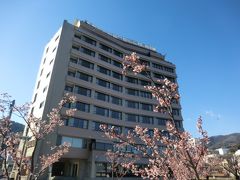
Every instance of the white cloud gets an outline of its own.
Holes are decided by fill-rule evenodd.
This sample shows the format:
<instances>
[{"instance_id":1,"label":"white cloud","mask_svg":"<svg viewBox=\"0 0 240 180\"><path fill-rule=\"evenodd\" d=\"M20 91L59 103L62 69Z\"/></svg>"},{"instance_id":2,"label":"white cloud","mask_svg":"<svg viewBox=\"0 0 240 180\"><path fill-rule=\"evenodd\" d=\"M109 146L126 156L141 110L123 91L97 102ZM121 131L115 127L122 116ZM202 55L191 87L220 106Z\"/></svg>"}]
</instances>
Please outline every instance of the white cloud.
<instances>
[{"instance_id":1,"label":"white cloud","mask_svg":"<svg viewBox=\"0 0 240 180\"><path fill-rule=\"evenodd\" d=\"M220 114L216 113L211 110L209 110L205 112L205 115L210 117L213 118L217 118L215 119L220 120L222 116Z\"/></svg>"}]
</instances>

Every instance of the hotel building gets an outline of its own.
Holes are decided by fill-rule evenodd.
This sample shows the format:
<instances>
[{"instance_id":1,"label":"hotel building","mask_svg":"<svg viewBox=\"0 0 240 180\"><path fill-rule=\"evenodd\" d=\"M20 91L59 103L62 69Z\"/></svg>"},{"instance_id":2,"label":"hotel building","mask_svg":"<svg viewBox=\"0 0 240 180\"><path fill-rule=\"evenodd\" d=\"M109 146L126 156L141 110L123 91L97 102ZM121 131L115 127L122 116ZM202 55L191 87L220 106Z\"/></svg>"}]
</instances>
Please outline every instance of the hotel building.
<instances>
[{"instance_id":1,"label":"hotel building","mask_svg":"<svg viewBox=\"0 0 240 180\"><path fill-rule=\"evenodd\" d=\"M148 91L143 87L152 83L143 75L137 75L129 74L126 76L122 75L122 60L124 56L136 52L140 57L141 61L147 64L151 70L151 74L154 80L161 79L166 77L173 82L177 81L176 69L175 65L165 60L164 56L157 52L154 48L107 33L91 24L86 21L77 21L73 24L64 21L62 26L48 43L45 48L40 66L32 101L33 103L31 111L36 116L45 119L47 114L62 98L65 93L73 93L77 98L77 103L66 106L68 108L72 107L78 109L73 118L65 118L65 125L58 128L56 132L41 143L37 150L37 157L42 154L45 154L49 152L45 141L50 141L53 145L60 144L64 142L71 142L70 152L64 155L60 162L54 164L51 169L51 175L53 179L95 179L107 177L110 172L106 162L105 152L112 147L111 141L105 138L99 127L100 124L106 124L110 127L114 125L118 132L124 133L132 129L138 124L143 127L149 128L151 133L153 128L157 127L161 129L165 129L167 116L165 114L153 112L153 108L156 103L156 101ZM182 129L182 123L181 108L180 104L176 103L172 105L176 125ZM30 141L27 145L26 155L31 156L32 148Z\"/></svg>"}]
</instances>

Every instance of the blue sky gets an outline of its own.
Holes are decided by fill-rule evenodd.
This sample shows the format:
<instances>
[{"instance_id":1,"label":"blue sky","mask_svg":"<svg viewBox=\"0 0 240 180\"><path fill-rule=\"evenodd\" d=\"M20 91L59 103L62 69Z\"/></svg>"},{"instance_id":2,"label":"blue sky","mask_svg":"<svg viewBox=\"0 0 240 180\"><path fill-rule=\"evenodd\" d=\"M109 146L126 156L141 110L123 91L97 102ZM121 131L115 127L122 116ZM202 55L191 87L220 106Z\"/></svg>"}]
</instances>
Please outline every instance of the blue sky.
<instances>
[{"instance_id":1,"label":"blue sky","mask_svg":"<svg viewBox=\"0 0 240 180\"><path fill-rule=\"evenodd\" d=\"M201 114L204 120L204 126L208 131L210 135L226 134L240 131L239 121L240 97L240 0L203 0L199 1L185 0L157 1L151 0L147 1L133 0L114 0L50 1L45 0L39 1L22 0L24 1L2 1L0 8L1 31L0 36L0 92L8 92L20 103L31 101L32 94L44 46L61 25L64 19L73 22L76 18L89 21L106 31L144 43L152 45L170 61L176 64L182 104L185 129L196 135L196 119Z\"/></svg>"}]
</instances>

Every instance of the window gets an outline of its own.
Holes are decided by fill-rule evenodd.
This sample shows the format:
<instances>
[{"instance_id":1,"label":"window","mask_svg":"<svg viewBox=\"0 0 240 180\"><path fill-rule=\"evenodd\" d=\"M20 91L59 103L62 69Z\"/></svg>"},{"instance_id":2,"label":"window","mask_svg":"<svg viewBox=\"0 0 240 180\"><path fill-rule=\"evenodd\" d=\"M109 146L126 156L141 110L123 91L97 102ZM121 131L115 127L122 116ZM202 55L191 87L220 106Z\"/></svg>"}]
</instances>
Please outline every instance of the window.
<instances>
[{"instance_id":1,"label":"window","mask_svg":"<svg viewBox=\"0 0 240 180\"><path fill-rule=\"evenodd\" d=\"M43 90L43 94L47 89L47 86L45 86Z\"/></svg>"},{"instance_id":2,"label":"window","mask_svg":"<svg viewBox=\"0 0 240 180\"><path fill-rule=\"evenodd\" d=\"M143 80L138 80L140 81L140 85L146 86L151 85L151 82Z\"/></svg>"},{"instance_id":3,"label":"window","mask_svg":"<svg viewBox=\"0 0 240 180\"><path fill-rule=\"evenodd\" d=\"M50 74L50 71L46 76L46 78L48 78Z\"/></svg>"},{"instance_id":4,"label":"window","mask_svg":"<svg viewBox=\"0 0 240 180\"><path fill-rule=\"evenodd\" d=\"M134 130L134 128L129 127L125 127L124 130L124 134L128 134L128 132L132 133Z\"/></svg>"},{"instance_id":5,"label":"window","mask_svg":"<svg viewBox=\"0 0 240 180\"><path fill-rule=\"evenodd\" d=\"M78 58L76 57L70 57L70 62L77 64L78 62Z\"/></svg>"},{"instance_id":6,"label":"window","mask_svg":"<svg viewBox=\"0 0 240 180\"><path fill-rule=\"evenodd\" d=\"M47 53L49 49L49 48L48 46L45 53Z\"/></svg>"},{"instance_id":7,"label":"window","mask_svg":"<svg viewBox=\"0 0 240 180\"><path fill-rule=\"evenodd\" d=\"M126 121L134 122L138 122L139 116L138 115L126 113L125 115Z\"/></svg>"},{"instance_id":8,"label":"window","mask_svg":"<svg viewBox=\"0 0 240 180\"><path fill-rule=\"evenodd\" d=\"M44 65L46 61L46 58L44 58L43 63Z\"/></svg>"},{"instance_id":9,"label":"window","mask_svg":"<svg viewBox=\"0 0 240 180\"><path fill-rule=\"evenodd\" d=\"M80 102L76 102L75 104L75 108L80 111L86 112L90 112L90 105L85 103Z\"/></svg>"},{"instance_id":10,"label":"window","mask_svg":"<svg viewBox=\"0 0 240 180\"><path fill-rule=\"evenodd\" d=\"M80 49L81 48L77 45L72 45L72 49L79 51Z\"/></svg>"},{"instance_id":11,"label":"window","mask_svg":"<svg viewBox=\"0 0 240 180\"><path fill-rule=\"evenodd\" d=\"M113 145L109 143L96 142L95 147L96 150L104 150L102 151L112 150L113 149Z\"/></svg>"},{"instance_id":12,"label":"window","mask_svg":"<svg viewBox=\"0 0 240 180\"><path fill-rule=\"evenodd\" d=\"M121 63L117 61L113 60L112 63L114 66L121 68L123 68L123 67L122 63Z\"/></svg>"},{"instance_id":13,"label":"window","mask_svg":"<svg viewBox=\"0 0 240 180\"><path fill-rule=\"evenodd\" d=\"M110 76L111 75L111 71L106 68L99 66L97 66L97 70L101 73L105 74Z\"/></svg>"},{"instance_id":14,"label":"window","mask_svg":"<svg viewBox=\"0 0 240 180\"><path fill-rule=\"evenodd\" d=\"M109 110L101 107L95 106L94 105L95 109L95 114L108 117L109 115Z\"/></svg>"},{"instance_id":15,"label":"window","mask_svg":"<svg viewBox=\"0 0 240 180\"><path fill-rule=\"evenodd\" d=\"M84 47L81 47L81 52L83 52L83 53L93 57L95 57L95 52L91 50Z\"/></svg>"},{"instance_id":16,"label":"window","mask_svg":"<svg viewBox=\"0 0 240 180\"><path fill-rule=\"evenodd\" d=\"M152 63L153 67L157 69L163 70L164 69L162 65L154 63Z\"/></svg>"},{"instance_id":17,"label":"window","mask_svg":"<svg viewBox=\"0 0 240 180\"><path fill-rule=\"evenodd\" d=\"M96 99L109 102L109 95L103 94L105 93L95 92L95 97Z\"/></svg>"},{"instance_id":18,"label":"window","mask_svg":"<svg viewBox=\"0 0 240 180\"><path fill-rule=\"evenodd\" d=\"M153 111L153 107L152 104L142 103L141 104L141 109L149 111Z\"/></svg>"},{"instance_id":19,"label":"window","mask_svg":"<svg viewBox=\"0 0 240 180\"><path fill-rule=\"evenodd\" d=\"M112 75L114 78L122 80L122 74L112 71Z\"/></svg>"},{"instance_id":20,"label":"window","mask_svg":"<svg viewBox=\"0 0 240 180\"><path fill-rule=\"evenodd\" d=\"M38 81L37 88L38 89L40 85L40 81Z\"/></svg>"},{"instance_id":21,"label":"window","mask_svg":"<svg viewBox=\"0 0 240 180\"><path fill-rule=\"evenodd\" d=\"M92 79L93 77L87 74L81 72L77 72L76 75L76 77L80 79L85 81L92 82Z\"/></svg>"},{"instance_id":22,"label":"window","mask_svg":"<svg viewBox=\"0 0 240 180\"><path fill-rule=\"evenodd\" d=\"M94 69L94 64L82 59L79 59L79 64L82 65L82 66L90 69Z\"/></svg>"},{"instance_id":23,"label":"window","mask_svg":"<svg viewBox=\"0 0 240 180\"><path fill-rule=\"evenodd\" d=\"M155 78L162 79L164 79L164 76L160 74L154 73L153 73Z\"/></svg>"},{"instance_id":24,"label":"window","mask_svg":"<svg viewBox=\"0 0 240 180\"><path fill-rule=\"evenodd\" d=\"M75 71L69 70L68 71L68 76L75 77Z\"/></svg>"},{"instance_id":25,"label":"window","mask_svg":"<svg viewBox=\"0 0 240 180\"><path fill-rule=\"evenodd\" d=\"M127 82L135 84L138 84L138 79L131 77L125 76L127 77L125 77Z\"/></svg>"},{"instance_id":26,"label":"window","mask_svg":"<svg viewBox=\"0 0 240 180\"><path fill-rule=\"evenodd\" d=\"M147 124L152 124L153 122L153 117L149 116L140 116L141 122Z\"/></svg>"},{"instance_id":27,"label":"window","mask_svg":"<svg viewBox=\"0 0 240 180\"><path fill-rule=\"evenodd\" d=\"M126 93L130 95L137 96L139 95L139 91L134 89L126 88Z\"/></svg>"},{"instance_id":28,"label":"window","mask_svg":"<svg viewBox=\"0 0 240 180\"><path fill-rule=\"evenodd\" d=\"M82 36L82 40L92 45L96 46L96 41L88 37L84 36Z\"/></svg>"},{"instance_id":29,"label":"window","mask_svg":"<svg viewBox=\"0 0 240 180\"><path fill-rule=\"evenodd\" d=\"M123 53L120 52L116 50L113 50L113 54L121 58L123 58Z\"/></svg>"},{"instance_id":30,"label":"window","mask_svg":"<svg viewBox=\"0 0 240 180\"><path fill-rule=\"evenodd\" d=\"M166 121L168 120L161 118L157 118L157 122L159 124L157 125L166 126Z\"/></svg>"},{"instance_id":31,"label":"window","mask_svg":"<svg viewBox=\"0 0 240 180\"><path fill-rule=\"evenodd\" d=\"M36 101L37 97L37 92L34 97L33 103Z\"/></svg>"},{"instance_id":32,"label":"window","mask_svg":"<svg viewBox=\"0 0 240 180\"><path fill-rule=\"evenodd\" d=\"M111 96L111 103L118 105L122 105L122 99L117 97Z\"/></svg>"},{"instance_id":33,"label":"window","mask_svg":"<svg viewBox=\"0 0 240 180\"><path fill-rule=\"evenodd\" d=\"M92 122L92 130L98 131L102 131L100 127L101 123L102 124L104 123L96 122Z\"/></svg>"},{"instance_id":34,"label":"window","mask_svg":"<svg viewBox=\"0 0 240 180\"><path fill-rule=\"evenodd\" d=\"M86 129L88 128L88 121L84 119L76 118L69 118L71 119L66 119L64 122L65 126L69 126L74 127Z\"/></svg>"},{"instance_id":35,"label":"window","mask_svg":"<svg viewBox=\"0 0 240 180\"><path fill-rule=\"evenodd\" d=\"M122 127L120 126L112 125L108 125L108 128L113 128L116 133L118 134L122 133Z\"/></svg>"},{"instance_id":36,"label":"window","mask_svg":"<svg viewBox=\"0 0 240 180\"><path fill-rule=\"evenodd\" d=\"M43 68L40 73L40 76L42 76L43 72Z\"/></svg>"},{"instance_id":37,"label":"window","mask_svg":"<svg viewBox=\"0 0 240 180\"><path fill-rule=\"evenodd\" d=\"M120 120L122 120L122 112L116 111L115 110L111 110L111 116L110 114L111 118L112 118Z\"/></svg>"},{"instance_id":38,"label":"window","mask_svg":"<svg viewBox=\"0 0 240 180\"><path fill-rule=\"evenodd\" d=\"M174 69L169 67L164 67L164 70L168 72L174 73Z\"/></svg>"},{"instance_id":39,"label":"window","mask_svg":"<svg viewBox=\"0 0 240 180\"><path fill-rule=\"evenodd\" d=\"M55 42L59 39L59 35L55 38Z\"/></svg>"},{"instance_id":40,"label":"window","mask_svg":"<svg viewBox=\"0 0 240 180\"><path fill-rule=\"evenodd\" d=\"M110 83L107 81L97 78L96 81L97 84L104 87L109 88L110 88Z\"/></svg>"},{"instance_id":41,"label":"window","mask_svg":"<svg viewBox=\"0 0 240 180\"><path fill-rule=\"evenodd\" d=\"M91 97L91 90L87 88L82 87L75 85L74 92L78 94L86 96Z\"/></svg>"},{"instance_id":42,"label":"window","mask_svg":"<svg viewBox=\"0 0 240 180\"><path fill-rule=\"evenodd\" d=\"M150 66L150 62L145 60L140 59L140 62L145 65L148 66Z\"/></svg>"},{"instance_id":43,"label":"window","mask_svg":"<svg viewBox=\"0 0 240 180\"><path fill-rule=\"evenodd\" d=\"M43 107L44 103L44 101L40 103L39 108L40 109Z\"/></svg>"},{"instance_id":44,"label":"window","mask_svg":"<svg viewBox=\"0 0 240 180\"><path fill-rule=\"evenodd\" d=\"M112 89L119 92L122 92L122 86L115 84L112 83Z\"/></svg>"},{"instance_id":45,"label":"window","mask_svg":"<svg viewBox=\"0 0 240 180\"><path fill-rule=\"evenodd\" d=\"M172 109L173 116L174 115L179 116L180 114L180 113L179 109Z\"/></svg>"},{"instance_id":46,"label":"window","mask_svg":"<svg viewBox=\"0 0 240 180\"><path fill-rule=\"evenodd\" d=\"M52 59L49 64L50 65L53 63L54 59Z\"/></svg>"},{"instance_id":47,"label":"window","mask_svg":"<svg viewBox=\"0 0 240 180\"><path fill-rule=\"evenodd\" d=\"M81 35L77 34L74 34L74 37L78 39L81 39Z\"/></svg>"},{"instance_id":48,"label":"window","mask_svg":"<svg viewBox=\"0 0 240 180\"><path fill-rule=\"evenodd\" d=\"M100 60L104 61L108 63L111 63L111 58L105 56L101 54L98 55L100 56L98 56Z\"/></svg>"},{"instance_id":49,"label":"window","mask_svg":"<svg viewBox=\"0 0 240 180\"><path fill-rule=\"evenodd\" d=\"M73 85L67 85L69 84L65 85L65 91L73 92Z\"/></svg>"},{"instance_id":50,"label":"window","mask_svg":"<svg viewBox=\"0 0 240 180\"><path fill-rule=\"evenodd\" d=\"M152 98L152 94L150 92L140 91L140 96L142 97L151 99Z\"/></svg>"},{"instance_id":51,"label":"window","mask_svg":"<svg viewBox=\"0 0 240 180\"><path fill-rule=\"evenodd\" d=\"M61 139L61 144L65 143L63 142L70 143L71 148L72 147L79 148L86 148L86 141L84 139L80 138L70 137L66 136L62 136Z\"/></svg>"},{"instance_id":52,"label":"window","mask_svg":"<svg viewBox=\"0 0 240 180\"><path fill-rule=\"evenodd\" d=\"M100 48L108 52L112 53L112 49L109 47L101 43L100 44Z\"/></svg>"},{"instance_id":53,"label":"window","mask_svg":"<svg viewBox=\"0 0 240 180\"><path fill-rule=\"evenodd\" d=\"M139 107L139 103L135 101L132 101L126 100L126 106L130 108L133 108L138 109Z\"/></svg>"},{"instance_id":54,"label":"window","mask_svg":"<svg viewBox=\"0 0 240 180\"><path fill-rule=\"evenodd\" d=\"M175 120L174 122L176 127L178 128L182 128L182 122L178 120Z\"/></svg>"}]
</instances>

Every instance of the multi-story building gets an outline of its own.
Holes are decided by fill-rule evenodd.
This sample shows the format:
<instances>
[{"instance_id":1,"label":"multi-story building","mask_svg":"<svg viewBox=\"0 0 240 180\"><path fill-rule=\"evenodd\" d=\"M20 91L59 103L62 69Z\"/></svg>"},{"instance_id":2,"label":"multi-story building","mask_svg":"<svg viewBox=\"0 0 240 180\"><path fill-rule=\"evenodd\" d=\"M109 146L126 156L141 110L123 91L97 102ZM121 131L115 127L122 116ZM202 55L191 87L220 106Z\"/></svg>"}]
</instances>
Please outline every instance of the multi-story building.
<instances>
[{"instance_id":1,"label":"multi-story building","mask_svg":"<svg viewBox=\"0 0 240 180\"><path fill-rule=\"evenodd\" d=\"M65 93L69 92L74 94L77 98L77 103L68 106L78 109L74 117L65 120L65 125L61 127L48 139L54 144L60 144L64 142L71 142L70 152L65 155L60 162L54 164L52 168L52 177L75 177L79 179L94 179L97 177L107 176L109 170L106 161L104 154L106 150L111 148L111 141L105 138L100 130L99 125L104 124L115 127L118 131L123 133L134 128L138 124L151 130L156 127L164 130L167 116L164 114L153 112L153 108L156 103L150 92L144 89L144 85L148 85L152 83L143 75L133 75L122 76L122 63L123 56L136 52L140 57L141 61L147 64L151 70L151 73L154 79L162 79L166 77L170 80L176 82L176 72L175 65L165 60L163 56L154 49L148 46L122 38L107 33L85 21L76 21L74 25L64 21L63 25L48 43L45 48L40 66L33 97L32 112L35 116L45 118L50 109L56 106ZM182 129L182 121L180 104L173 104L176 125ZM49 149L47 149L43 141L38 149L37 155L48 153ZM31 155L31 147L26 151L27 155Z\"/></svg>"}]
</instances>

